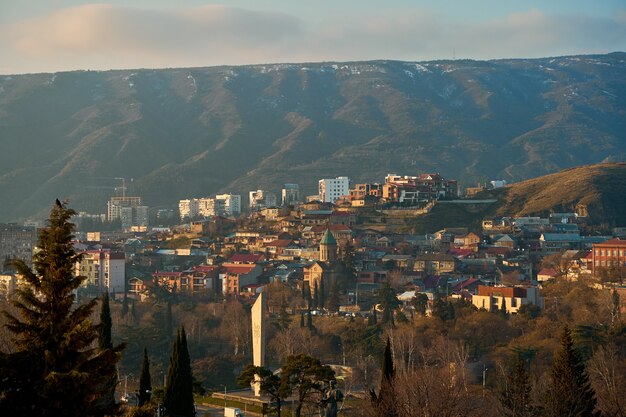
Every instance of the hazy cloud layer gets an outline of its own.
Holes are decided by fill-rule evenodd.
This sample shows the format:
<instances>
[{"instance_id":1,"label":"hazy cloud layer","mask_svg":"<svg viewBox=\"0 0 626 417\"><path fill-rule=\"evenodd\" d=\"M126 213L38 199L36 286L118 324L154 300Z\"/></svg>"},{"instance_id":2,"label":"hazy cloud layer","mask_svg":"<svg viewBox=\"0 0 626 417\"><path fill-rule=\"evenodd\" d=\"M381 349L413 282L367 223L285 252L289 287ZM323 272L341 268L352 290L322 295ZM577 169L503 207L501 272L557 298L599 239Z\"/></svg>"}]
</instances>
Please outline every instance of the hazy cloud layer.
<instances>
[{"instance_id":1,"label":"hazy cloud layer","mask_svg":"<svg viewBox=\"0 0 626 417\"><path fill-rule=\"evenodd\" d=\"M11 73L87 69L205 66L213 65L334 60L391 59L418 60L451 58L454 49L458 58L534 57L584 53L600 53L626 49L626 10L611 18L602 18L579 15L547 15L536 9L491 20L470 23L451 20L442 15L415 9L407 9L394 13L367 15L356 12L348 18L329 18L325 25L310 27L299 17L282 13L262 12L217 5L167 11L142 9L101 4L93 4L61 10L52 14L0 27L0 73Z\"/></svg>"}]
</instances>

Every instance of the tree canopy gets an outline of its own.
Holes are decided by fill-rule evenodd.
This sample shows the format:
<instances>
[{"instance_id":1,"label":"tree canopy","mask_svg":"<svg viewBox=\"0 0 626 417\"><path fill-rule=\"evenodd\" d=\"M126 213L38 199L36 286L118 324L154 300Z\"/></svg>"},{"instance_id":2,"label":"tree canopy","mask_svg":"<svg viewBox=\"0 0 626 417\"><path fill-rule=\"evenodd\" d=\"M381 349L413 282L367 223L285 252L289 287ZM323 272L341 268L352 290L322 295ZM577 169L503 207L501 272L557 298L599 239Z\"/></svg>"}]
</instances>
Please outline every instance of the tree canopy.
<instances>
[{"instance_id":1,"label":"tree canopy","mask_svg":"<svg viewBox=\"0 0 626 417\"><path fill-rule=\"evenodd\" d=\"M0 353L0 415L13 416L99 416L120 414L116 405L101 400L107 391L103 389L115 374L115 367L122 347L113 348L109 345L101 347L95 342L98 336L98 326L91 322L90 317L96 304L96 299L80 305L75 304L75 292L83 281L84 277L74 275L75 264L80 258L72 243L74 225L69 221L76 212L57 200L51 211L47 226L40 232L32 269L22 259L11 262L24 283L16 291L12 302L17 313L3 312L8 321L7 328L12 335L15 350L10 353Z\"/></svg>"}]
</instances>

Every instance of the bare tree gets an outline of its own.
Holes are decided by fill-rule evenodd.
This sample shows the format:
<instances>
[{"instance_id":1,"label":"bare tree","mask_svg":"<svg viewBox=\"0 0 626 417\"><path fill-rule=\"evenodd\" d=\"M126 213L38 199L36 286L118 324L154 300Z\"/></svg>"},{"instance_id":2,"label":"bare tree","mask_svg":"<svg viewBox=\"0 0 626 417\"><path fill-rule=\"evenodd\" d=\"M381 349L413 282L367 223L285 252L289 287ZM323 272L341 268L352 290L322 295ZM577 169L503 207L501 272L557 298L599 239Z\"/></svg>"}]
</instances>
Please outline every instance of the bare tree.
<instances>
[{"instance_id":1,"label":"bare tree","mask_svg":"<svg viewBox=\"0 0 626 417\"><path fill-rule=\"evenodd\" d=\"M626 366L623 358L619 358L619 353L617 347L613 344L609 344L598 349L588 363L588 371L597 396L598 406L604 416L611 417L622 417L626 416Z\"/></svg>"}]
</instances>

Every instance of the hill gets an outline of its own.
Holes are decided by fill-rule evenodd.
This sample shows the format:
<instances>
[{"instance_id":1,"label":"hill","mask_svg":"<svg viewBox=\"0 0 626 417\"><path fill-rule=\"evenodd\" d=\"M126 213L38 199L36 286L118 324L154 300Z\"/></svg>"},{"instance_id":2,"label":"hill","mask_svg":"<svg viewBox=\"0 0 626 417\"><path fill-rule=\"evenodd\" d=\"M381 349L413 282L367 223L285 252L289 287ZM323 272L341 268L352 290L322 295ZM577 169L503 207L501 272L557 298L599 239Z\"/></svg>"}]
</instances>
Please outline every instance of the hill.
<instances>
[{"instance_id":1,"label":"hill","mask_svg":"<svg viewBox=\"0 0 626 417\"><path fill-rule=\"evenodd\" d=\"M575 166L626 159L626 53L523 60L407 62L389 61L268 65L182 69L73 72L0 77L0 193L9 204L0 205L0 222L45 214L55 197L71 199L73 208L103 213L107 199L120 185L119 177L127 178L128 194L141 195L149 206L174 206L178 199L228 191L245 194L251 189L266 188L278 191L283 182L299 183L305 195L316 192L317 178L347 174L354 181L377 181L390 172L408 174L436 171L465 185L489 179L517 181Z\"/></svg>"},{"instance_id":2,"label":"hill","mask_svg":"<svg viewBox=\"0 0 626 417\"><path fill-rule=\"evenodd\" d=\"M585 223L596 226L602 225L607 227L626 226L626 206L624 202L626 194L626 163L605 163L566 169L559 172L512 184L506 187L481 193L475 199L497 199L496 203L471 205L463 204L437 204L429 214L413 220L410 225L416 231L422 233L432 232L447 227L455 227L468 226L475 230L479 229L483 218L495 216L540 216L547 217L550 213L561 212L587 212Z\"/></svg>"}]
</instances>

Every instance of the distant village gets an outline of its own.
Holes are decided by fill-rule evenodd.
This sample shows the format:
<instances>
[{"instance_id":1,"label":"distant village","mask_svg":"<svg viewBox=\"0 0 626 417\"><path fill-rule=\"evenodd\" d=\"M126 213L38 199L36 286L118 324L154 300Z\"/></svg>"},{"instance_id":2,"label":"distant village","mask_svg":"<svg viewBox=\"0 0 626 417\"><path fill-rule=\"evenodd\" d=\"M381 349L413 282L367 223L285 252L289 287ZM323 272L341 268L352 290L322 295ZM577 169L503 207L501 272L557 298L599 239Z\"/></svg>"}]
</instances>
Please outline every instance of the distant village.
<instances>
[{"instance_id":1,"label":"distant village","mask_svg":"<svg viewBox=\"0 0 626 417\"><path fill-rule=\"evenodd\" d=\"M113 196L107 204L106 222L119 222L121 231L81 231L76 234L75 248L84 255L76 265L76 274L87 277L78 295L91 296L107 292L116 298L129 297L137 300L173 296L202 300L236 299L251 304L266 285L277 282L290 286L307 300L306 308L314 314L368 315L377 309L377 292L384 284L392 287L407 312L413 308L413 301L420 293L428 298L426 313L430 312L435 297L463 299L480 309L505 311L514 314L525 308L545 308L541 287L553 280L591 280L598 286L614 286L626 301L626 288L622 286L626 274L626 228L615 228L610 235L583 235L580 226L586 215L583 206L574 213L552 213L547 217L501 217L483 219L480 231L464 227L449 227L427 234L412 234L405 221L428 212L436 204L463 204L456 181L434 174L407 176L388 174L381 183L351 184L349 177L319 179L319 194L301 197L298 184L285 184L280 195L263 189L250 191L244 208L241 195L231 193L179 200L178 213L167 209L158 210L155 216L160 225L149 225L149 209L138 196ZM31 261L37 238L37 226L2 224L0 228L0 259L20 258ZM7 298L19 284L19 278L5 266L0 276L0 293ZM506 186L504 181L494 181L488 185L469 188L464 195L471 196L485 189ZM300 315L302 304L288 303L287 312ZM76 223L99 216L80 213L75 218Z\"/></svg>"}]
</instances>

